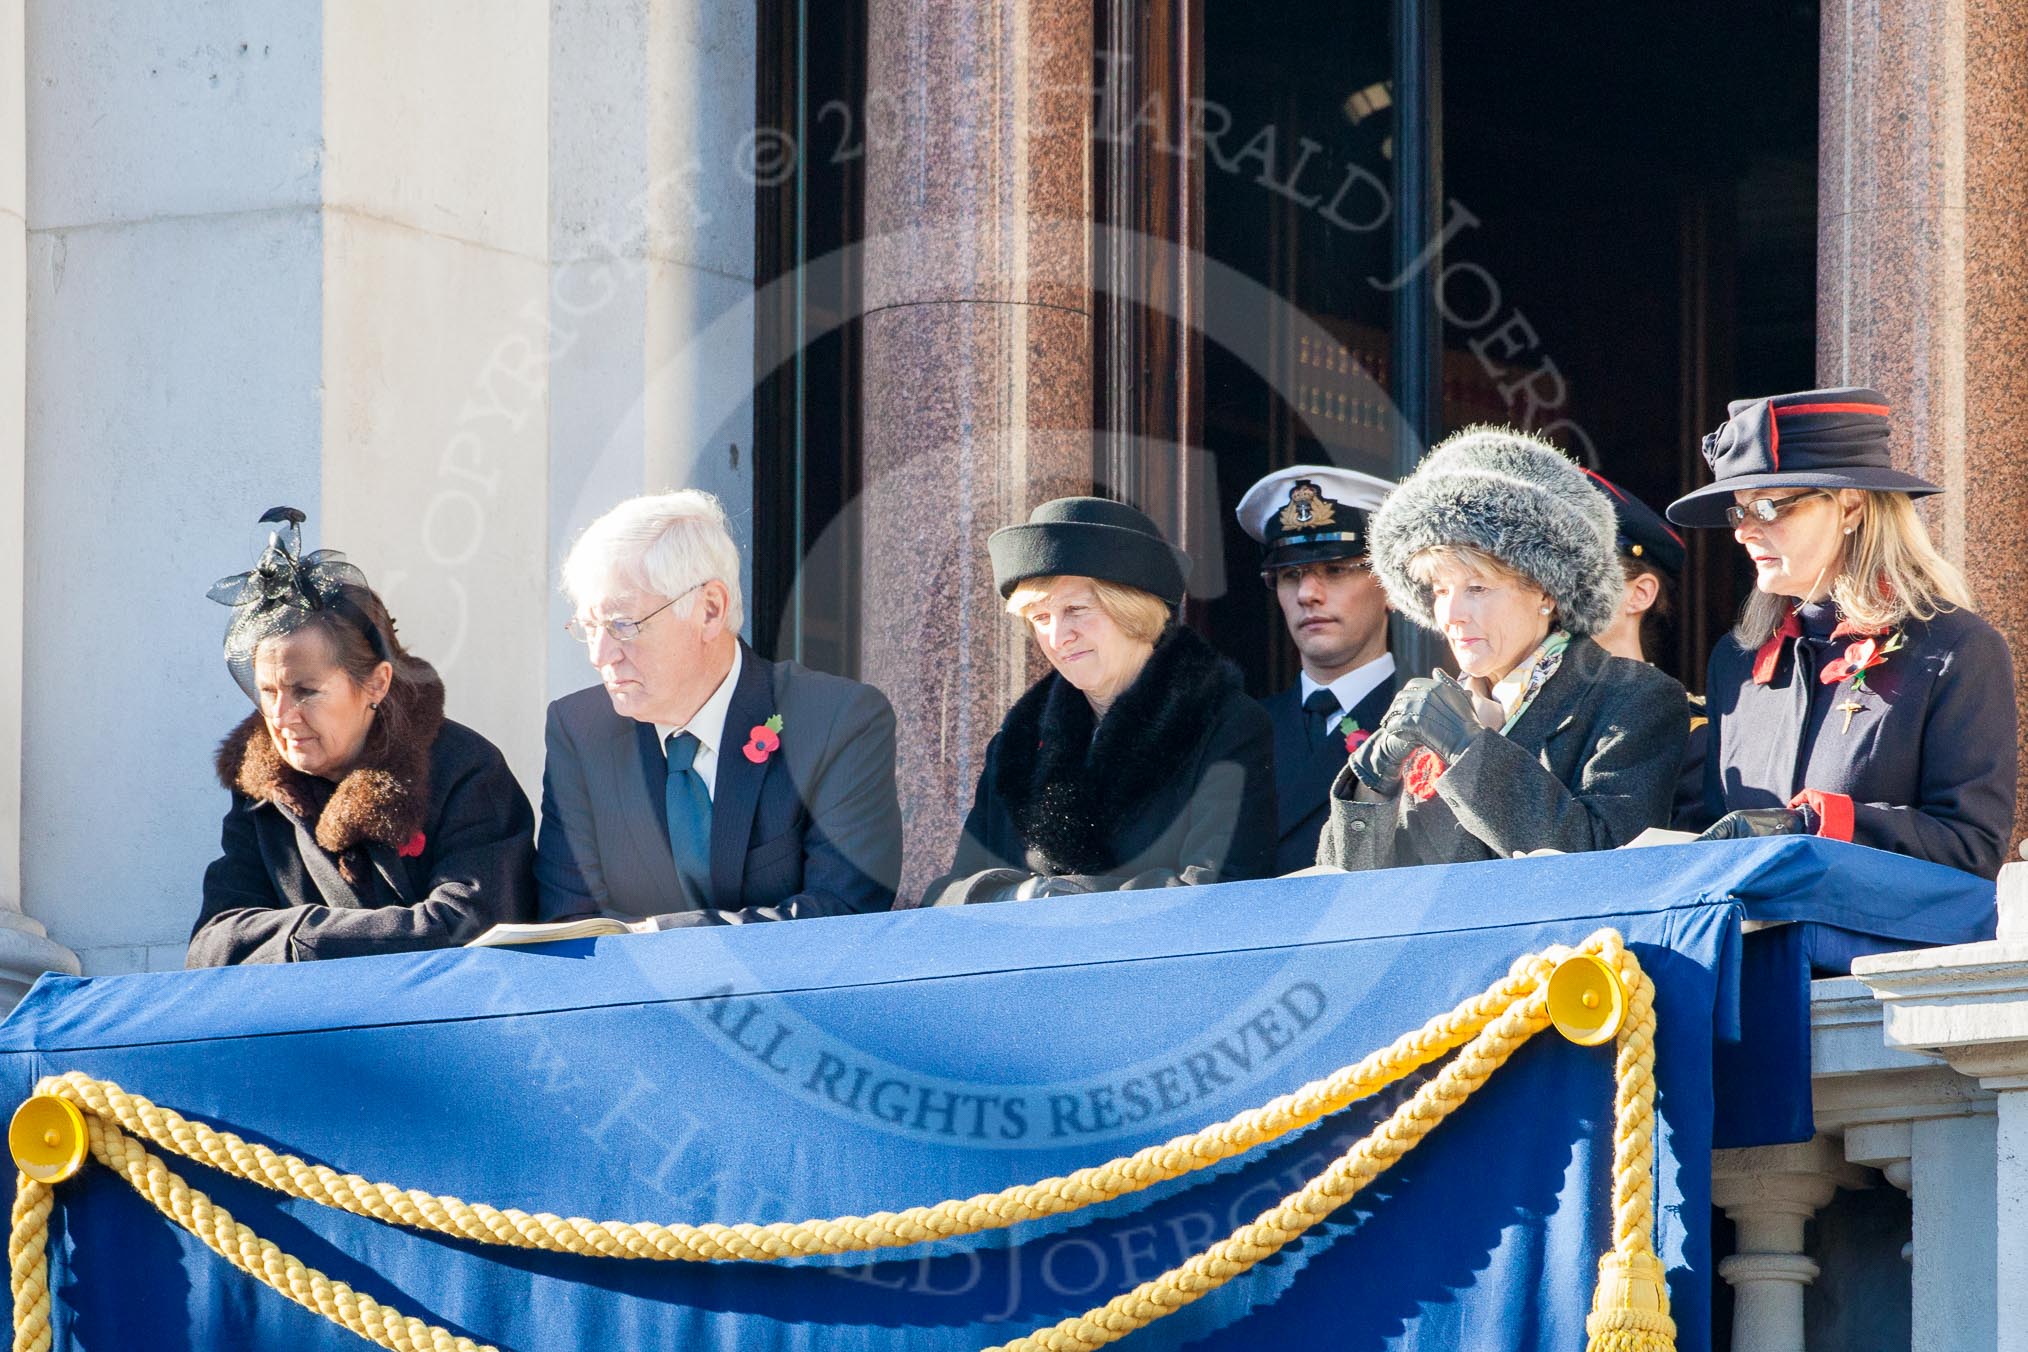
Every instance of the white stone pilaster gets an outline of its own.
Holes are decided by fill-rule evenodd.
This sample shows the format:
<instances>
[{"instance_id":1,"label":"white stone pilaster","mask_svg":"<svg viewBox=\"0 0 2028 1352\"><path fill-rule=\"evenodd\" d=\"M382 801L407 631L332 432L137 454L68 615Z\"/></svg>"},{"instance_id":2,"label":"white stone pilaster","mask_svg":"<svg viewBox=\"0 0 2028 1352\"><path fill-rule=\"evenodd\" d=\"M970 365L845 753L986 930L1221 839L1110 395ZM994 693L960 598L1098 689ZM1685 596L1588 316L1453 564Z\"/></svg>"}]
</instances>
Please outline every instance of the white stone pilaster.
<instances>
[{"instance_id":1,"label":"white stone pilaster","mask_svg":"<svg viewBox=\"0 0 2028 1352\"><path fill-rule=\"evenodd\" d=\"M755 23L753 9L695 0L557 0L551 17L552 105L549 551L551 572L582 528L616 502L636 493L688 486L708 489L724 499L743 558L751 559L754 189L747 139L754 125ZM594 679L582 653L560 634L568 607L554 596L548 618L547 693L554 698ZM750 597L751 563L742 580Z\"/></svg>"},{"instance_id":2,"label":"white stone pilaster","mask_svg":"<svg viewBox=\"0 0 2028 1352\"><path fill-rule=\"evenodd\" d=\"M322 542L345 549L384 593L410 648L439 667L451 713L497 744L531 795L539 789L547 593L548 351L548 0L442 0L422 7L393 0L349 0L324 7L324 244L322 260Z\"/></svg>"},{"instance_id":3,"label":"white stone pilaster","mask_svg":"<svg viewBox=\"0 0 2028 1352\"><path fill-rule=\"evenodd\" d=\"M1942 1217L1927 1235L1918 1218L1917 1259L1933 1235L1949 1243L1982 1231L1993 1235L1993 1257L1982 1288L1996 1293L1988 1345L2006 1352L2028 1352L2028 945L2008 907L2002 907L2002 929L2009 936L1989 942L1859 959L1853 969L1882 1003L1886 1045L1941 1056L1955 1069L1998 1097L1990 1146L1968 1126L1944 1147L1955 1147L1955 1159L1941 1152L1935 1168L1925 1172L1919 1146L1912 1182L1918 1200L1925 1186L1960 1188L1992 1186L1991 1206L1977 1190L1959 1211ZM1942 1312L1961 1312L1980 1295L1980 1288L1927 1292ZM2003 900L2012 892L2010 875L2022 867L2011 864L2002 874Z\"/></svg>"},{"instance_id":4,"label":"white stone pilaster","mask_svg":"<svg viewBox=\"0 0 2028 1352\"><path fill-rule=\"evenodd\" d=\"M1913 1233L1904 1254L1911 1262L1911 1332L1914 1345L1930 1352L1982 1352L1992 1346L1997 1316L1992 1281L1995 1264L1995 1095L1935 1059L1885 1044L1882 1009L1865 983L1853 977L1812 983L1812 1076L1817 1130L1841 1136L1847 1160L1876 1169L1912 1199Z\"/></svg>"},{"instance_id":5,"label":"white stone pilaster","mask_svg":"<svg viewBox=\"0 0 2028 1352\"><path fill-rule=\"evenodd\" d=\"M77 955L48 939L41 923L22 912L23 688L27 650L25 622L27 467L26 410L27 352L27 238L25 14L23 0L0 0L0 1009L12 1004L43 971L78 972Z\"/></svg>"},{"instance_id":6,"label":"white stone pilaster","mask_svg":"<svg viewBox=\"0 0 2028 1352\"><path fill-rule=\"evenodd\" d=\"M26 59L27 349L24 595L29 614L89 642L30 644L22 685L22 893L26 911L98 971L131 969L179 952L197 912L201 873L215 851L226 798L210 769L215 745L250 708L219 660L226 613L203 597L215 578L247 567L260 540L252 524L263 509L285 502L319 513L322 43L319 6L139 6L110 23L96 6L29 4L22 42L0 46Z\"/></svg>"},{"instance_id":7,"label":"white stone pilaster","mask_svg":"<svg viewBox=\"0 0 2028 1352\"><path fill-rule=\"evenodd\" d=\"M24 546L26 471L25 409L26 359L26 186L24 0L0 0L0 908L20 908L21 778Z\"/></svg>"},{"instance_id":8,"label":"white stone pilaster","mask_svg":"<svg viewBox=\"0 0 2028 1352\"><path fill-rule=\"evenodd\" d=\"M1805 1225L1841 1186L1862 1186L1865 1175L1846 1162L1834 1143L1821 1136L1803 1144L1713 1151L1712 1199L1737 1225L1736 1252L1719 1262L1718 1274L1733 1287L1735 1300L1732 1345L1736 1352L1804 1352L1804 1290L1819 1274L1819 1265L1805 1253Z\"/></svg>"}]
</instances>

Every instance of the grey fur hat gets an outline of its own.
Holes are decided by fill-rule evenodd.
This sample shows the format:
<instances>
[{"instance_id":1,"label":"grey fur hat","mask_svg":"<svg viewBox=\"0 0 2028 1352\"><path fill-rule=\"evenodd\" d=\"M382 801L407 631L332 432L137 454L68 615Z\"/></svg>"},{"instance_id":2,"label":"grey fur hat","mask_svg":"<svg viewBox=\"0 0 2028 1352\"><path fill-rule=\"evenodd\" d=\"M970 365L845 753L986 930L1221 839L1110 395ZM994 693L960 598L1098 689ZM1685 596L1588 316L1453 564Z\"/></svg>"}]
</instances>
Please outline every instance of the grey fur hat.
<instances>
[{"instance_id":1,"label":"grey fur hat","mask_svg":"<svg viewBox=\"0 0 2028 1352\"><path fill-rule=\"evenodd\" d=\"M1439 444L1372 516L1369 529L1371 562L1395 608L1426 629L1437 629L1430 588L1409 575L1409 561L1426 549L1441 545L1468 546L1491 555L1533 580L1554 600L1559 625L1576 635L1596 634L1611 625L1622 596L1624 577L1616 555L1615 519L1611 505L1577 464L1543 439L1508 428L1468 427Z\"/></svg>"}]
</instances>

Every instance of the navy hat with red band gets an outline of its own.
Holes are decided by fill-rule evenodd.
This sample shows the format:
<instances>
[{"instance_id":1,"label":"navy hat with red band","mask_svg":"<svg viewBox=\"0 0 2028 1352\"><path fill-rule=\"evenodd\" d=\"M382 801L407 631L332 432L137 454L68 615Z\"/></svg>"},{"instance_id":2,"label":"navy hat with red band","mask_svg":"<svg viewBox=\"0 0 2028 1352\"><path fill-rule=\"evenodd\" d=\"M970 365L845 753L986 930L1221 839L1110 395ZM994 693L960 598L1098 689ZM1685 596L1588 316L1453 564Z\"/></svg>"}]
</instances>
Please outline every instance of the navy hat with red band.
<instances>
[{"instance_id":1,"label":"navy hat with red band","mask_svg":"<svg viewBox=\"0 0 2028 1352\"><path fill-rule=\"evenodd\" d=\"M1587 474L1611 503L1615 515L1616 541L1620 553L1642 563L1651 564L1672 577L1680 575L1686 556L1685 542L1652 507L1594 471L1586 470Z\"/></svg>"},{"instance_id":2,"label":"navy hat with red band","mask_svg":"<svg viewBox=\"0 0 2028 1352\"><path fill-rule=\"evenodd\" d=\"M1726 525L1725 511L1737 490L1784 487L1848 488L1923 496L1943 491L1937 484L1893 468L1889 452L1891 410L1885 398L1871 388L1856 387L1801 392L1730 403L1728 420L1703 440L1703 452L1717 481L1676 500L1667 510L1668 519L1682 525L1715 527Z\"/></svg>"}]
</instances>

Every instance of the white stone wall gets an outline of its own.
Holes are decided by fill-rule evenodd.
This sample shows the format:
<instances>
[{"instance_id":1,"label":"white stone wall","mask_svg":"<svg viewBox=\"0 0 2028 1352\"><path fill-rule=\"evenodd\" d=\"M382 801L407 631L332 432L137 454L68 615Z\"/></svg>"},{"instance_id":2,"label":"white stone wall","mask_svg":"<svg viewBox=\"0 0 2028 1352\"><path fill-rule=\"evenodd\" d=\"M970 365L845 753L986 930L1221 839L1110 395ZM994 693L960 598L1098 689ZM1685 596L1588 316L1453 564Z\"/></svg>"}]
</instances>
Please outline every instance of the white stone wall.
<instances>
[{"instance_id":1,"label":"white stone wall","mask_svg":"<svg viewBox=\"0 0 2028 1352\"><path fill-rule=\"evenodd\" d=\"M340 543L382 591L410 649L435 664L445 681L448 712L496 742L525 786L539 786L546 577L546 333L548 125L547 0L348 0L327 6L325 24L322 485L325 539Z\"/></svg>"},{"instance_id":2,"label":"white stone wall","mask_svg":"<svg viewBox=\"0 0 2028 1352\"><path fill-rule=\"evenodd\" d=\"M552 10L550 552L558 564L578 532L615 501L638 492L694 485L717 493L727 505L743 558L751 545L753 184L740 167L741 146L752 126L756 59L753 7L702 0L556 0ZM559 636L549 650L548 693L553 699L594 679L582 652ZM557 636L570 611L560 596L552 597L548 624Z\"/></svg>"},{"instance_id":3,"label":"white stone wall","mask_svg":"<svg viewBox=\"0 0 2028 1352\"><path fill-rule=\"evenodd\" d=\"M26 212L25 63L23 59L24 0L0 0L0 909L20 907L20 846L24 528L25 524Z\"/></svg>"},{"instance_id":4,"label":"white stone wall","mask_svg":"<svg viewBox=\"0 0 2028 1352\"><path fill-rule=\"evenodd\" d=\"M23 686L21 865L24 907L84 959L87 971L178 965L226 799L208 769L217 740L250 710L218 660L225 613L203 597L210 580L248 565L260 511L286 501L320 516L322 26L315 6L222 4L128 6L113 24L96 5L40 4L27 7L27 359L25 599L38 638L28 651Z\"/></svg>"},{"instance_id":5,"label":"white stone wall","mask_svg":"<svg viewBox=\"0 0 2028 1352\"><path fill-rule=\"evenodd\" d=\"M750 535L752 184L737 160L754 108L754 11L726 0L372 0L266 6L235 0L121 7L0 1L0 931L32 932L38 919L94 973L178 966L226 801L209 768L216 743L249 708L218 662L225 612L203 599L210 581L248 566L263 538L254 518L282 502L310 512L309 545L345 549L387 595L408 644L444 671L452 715L498 742L532 797L539 793L543 704L591 678L561 629L554 568L577 529L620 496L692 482L724 495L745 545Z\"/></svg>"}]
</instances>

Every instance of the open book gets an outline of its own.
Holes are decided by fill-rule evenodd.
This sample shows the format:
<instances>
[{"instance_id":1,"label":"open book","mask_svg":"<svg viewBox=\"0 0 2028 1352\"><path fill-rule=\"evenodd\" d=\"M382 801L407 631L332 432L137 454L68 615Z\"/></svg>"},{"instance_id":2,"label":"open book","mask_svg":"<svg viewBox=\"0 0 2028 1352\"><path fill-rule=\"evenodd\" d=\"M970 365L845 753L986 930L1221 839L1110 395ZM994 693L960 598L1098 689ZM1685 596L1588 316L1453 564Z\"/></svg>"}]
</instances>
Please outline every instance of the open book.
<instances>
[{"instance_id":1,"label":"open book","mask_svg":"<svg viewBox=\"0 0 2028 1352\"><path fill-rule=\"evenodd\" d=\"M1682 844L1695 842L1701 837L1695 832L1656 827L1647 829L1619 848L1638 848Z\"/></svg>"},{"instance_id":2,"label":"open book","mask_svg":"<svg viewBox=\"0 0 2028 1352\"><path fill-rule=\"evenodd\" d=\"M584 938L651 932L656 928L652 918L629 922L605 916L588 916L563 921L546 923L515 923L496 925L467 943L466 947L492 947L537 944Z\"/></svg>"},{"instance_id":3,"label":"open book","mask_svg":"<svg viewBox=\"0 0 2028 1352\"><path fill-rule=\"evenodd\" d=\"M1697 833L1656 827L1647 829L1617 849L1629 849L1692 843L1700 838ZM1532 851L1516 851L1515 858L1557 855L1565 852L1554 849L1546 848Z\"/></svg>"}]
</instances>

